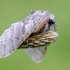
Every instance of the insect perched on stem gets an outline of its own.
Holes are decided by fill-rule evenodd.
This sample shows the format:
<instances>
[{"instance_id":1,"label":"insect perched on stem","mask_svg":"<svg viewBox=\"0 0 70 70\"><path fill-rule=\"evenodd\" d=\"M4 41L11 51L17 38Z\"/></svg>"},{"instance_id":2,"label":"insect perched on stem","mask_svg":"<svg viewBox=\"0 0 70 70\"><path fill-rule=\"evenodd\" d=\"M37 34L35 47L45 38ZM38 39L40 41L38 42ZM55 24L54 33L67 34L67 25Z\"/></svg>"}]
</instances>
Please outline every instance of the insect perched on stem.
<instances>
[{"instance_id":1,"label":"insect perched on stem","mask_svg":"<svg viewBox=\"0 0 70 70\"><path fill-rule=\"evenodd\" d=\"M57 27L56 29L56 23L54 19L54 15L49 13L49 12L41 10L37 10L39 11L32 11L30 15L23 20L19 22L12 24L11 27L10 27L6 30L5 31L0 38L0 58L3 58L10 55L12 53L18 48L19 49L23 48L28 55L36 62L37 62L37 63L41 61L44 56L46 52L47 48L48 45L55 41L58 36L58 34L56 32ZM52 29L54 26L54 32Z\"/></svg>"}]
</instances>

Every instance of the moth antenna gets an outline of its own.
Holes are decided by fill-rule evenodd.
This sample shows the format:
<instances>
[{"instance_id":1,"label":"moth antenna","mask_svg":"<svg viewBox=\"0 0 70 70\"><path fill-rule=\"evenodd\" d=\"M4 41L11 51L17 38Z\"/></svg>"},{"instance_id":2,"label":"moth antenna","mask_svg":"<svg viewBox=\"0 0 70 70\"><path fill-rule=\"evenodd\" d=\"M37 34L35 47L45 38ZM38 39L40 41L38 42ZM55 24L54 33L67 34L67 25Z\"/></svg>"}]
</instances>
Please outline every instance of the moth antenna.
<instances>
[{"instance_id":1,"label":"moth antenna","mask_svg":"<svg viewBox=\"0 0 70 70\"><path fill-rule=\"evenodd\" d=\"M31 10L30 14L31 13L32 14L36 12L32 10Z\"/></svg>"}]
</instances>

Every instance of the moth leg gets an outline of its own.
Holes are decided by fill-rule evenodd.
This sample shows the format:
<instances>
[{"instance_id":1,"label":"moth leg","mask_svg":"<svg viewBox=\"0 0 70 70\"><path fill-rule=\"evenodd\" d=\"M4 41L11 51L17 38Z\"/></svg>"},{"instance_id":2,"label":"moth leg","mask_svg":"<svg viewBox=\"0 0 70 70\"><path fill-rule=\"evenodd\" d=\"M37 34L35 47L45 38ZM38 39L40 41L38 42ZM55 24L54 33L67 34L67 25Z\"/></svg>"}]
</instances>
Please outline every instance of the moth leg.
<instances>
[{"instance_id":1,"label":"moth leg","mask_svg":"<svg viewBox=\"0 0 70 70\"><path fill-rule=\"evenodd\" d=\"M28 45L29 40L28 42L29 38L29 36L27 39L27 47Z\"/></svg>"},{"instance_id":2,"label":"moth leg","mask_svg":"<svg viewBox=\"0 0 70 70\"><path fill-rule=\"evenodd\" d=\"M48 28L49 26L49 32L50 30L51 32L52 28L54 28L53 31L57 32L55 31L57 31L57 26L55 22L54 24L50 26L49 24Z\"/></svg>"},{"instance_id":3,"label":"moth leg","mask_svg":"<svg viewBox=\"0 0 70 70\"><path fill-rule=\"evenodd\" d=\"M54 23L54 30L56 33L57 29L57 25L58 24Z\"/></svg>"}]
</instances>

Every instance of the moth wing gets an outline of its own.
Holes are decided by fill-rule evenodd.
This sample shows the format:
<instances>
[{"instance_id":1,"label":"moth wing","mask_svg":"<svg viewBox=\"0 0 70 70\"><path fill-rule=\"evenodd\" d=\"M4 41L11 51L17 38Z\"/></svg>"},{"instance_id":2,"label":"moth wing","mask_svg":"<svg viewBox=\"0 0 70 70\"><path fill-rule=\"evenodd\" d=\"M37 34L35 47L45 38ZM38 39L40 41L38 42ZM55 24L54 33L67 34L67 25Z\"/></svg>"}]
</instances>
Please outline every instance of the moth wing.
<instances>
[{"instance_id":1,"label":"moth wing","mask_svg":"<svg viewBox=\"0 0 70 70\"><path fill-rule=\"evenodd\" d=\"M42 61L43 58L46 52L47 48L47 46L40 46L38 47L32 48L28 48L24 49L25 51L32 59L34 61L37 63L40 63L38 62Z\"/></svg>"},{"instance_id":2,"label":"moth wing","mask_svg":"<svg viewBox=\"0 0 70 70\"><path fill-rule=\"evenodd\" d=\"M36 32L43 27L43 25L45 25L48 22L49 18L48 18L49 16L46 16L46 17L42 18L44 16L45 13L43 12L43 13L41 12L41 13L38 13L39 11L36 12L35 14L31 15L25 19L24 19L24 21L22 22L22 21L18 22L10 26L12 26L7 29L7 30L5 30L5 32L2 34L2 36L0 36L0 58L3 58L7 56L8 56L13 53L25 40L27 37L29 37L33 32ZM42 16L41 13L43 14ZM39 16L40 14L41 16ZM35 17L33 18L33 17ZM39 19L39 18L41 18ZM32 19L34 19L32 20ZM23 29L23 28L25 28ZM24 26L25 26L25 27ZM18 30L17 29L18 29ZM18 37L19 36L19 37Z\"/></svg>"},{"instance_id":3,"label":"moth wing","mask_svg":"<svg viewBox=\"0 0 70 70\"><path fill-rule=\"evenodd\" d=\"M25 25L27 26L22 25L24 26L21 25L26 23L17 22L17 23L11 25L11 27L10 27L4 31L5 32L1 35L3 36L0 36L0 58L3 58L8 56L12 54L23 42L24 41L33 33L35 29L34 29L30 26L33 26L29 23ZM25 28L23 29L20 28ZM24 32L25 29L25 34ZM33 23L32 22L32 24L33 24ZM18 29L18 30L17 31L17 29ZM23 31L23 32L22 33L22 31Z\"/></svg>"}]
</instances>

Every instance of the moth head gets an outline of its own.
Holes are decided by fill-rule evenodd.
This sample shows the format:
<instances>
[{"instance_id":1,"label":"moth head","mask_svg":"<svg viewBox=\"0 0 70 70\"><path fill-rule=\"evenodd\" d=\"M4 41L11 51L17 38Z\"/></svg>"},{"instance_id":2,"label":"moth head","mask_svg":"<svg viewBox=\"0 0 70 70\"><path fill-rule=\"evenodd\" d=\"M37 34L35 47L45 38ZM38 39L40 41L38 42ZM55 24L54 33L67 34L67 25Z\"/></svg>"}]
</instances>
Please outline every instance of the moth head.
<instances>
[{"instance_id":1,"label":"moth head","mask_svg":"<svg viewBox=\"0 0 70 70\"><path fill-rule=\"evenodd\" d=\"M52 30L56 31L57 30L57 26L55 20L54 20L50 18L49 19L48 23L44 26L43 25L43 29L42 27L39 32L41 33L43 32L50 31L54 31Z\"/></svg>"},{"instance_id":2,"label":"moth head","mask_svg":"<svg viewBox=\"0 0 70 70\"><path fill-rule=\"evenodd\" d=\"M55 23L56 22L51 19L49 19L48 24L50 25L54 25Z\"/></svg>"},{"instance_id":3,"label":"moth head","mask_svg":"<svg viewBox=\"0 0 70 70\"><path fill-rule=\"evenodd\" d=\"M52 31L52 29L53 27L55 32L57 29L57 25L55 21L54 16L52 13L49 17L49 19L48 24L45 25L44 30L45 31Z\"/></svg>"}]
</instances>

